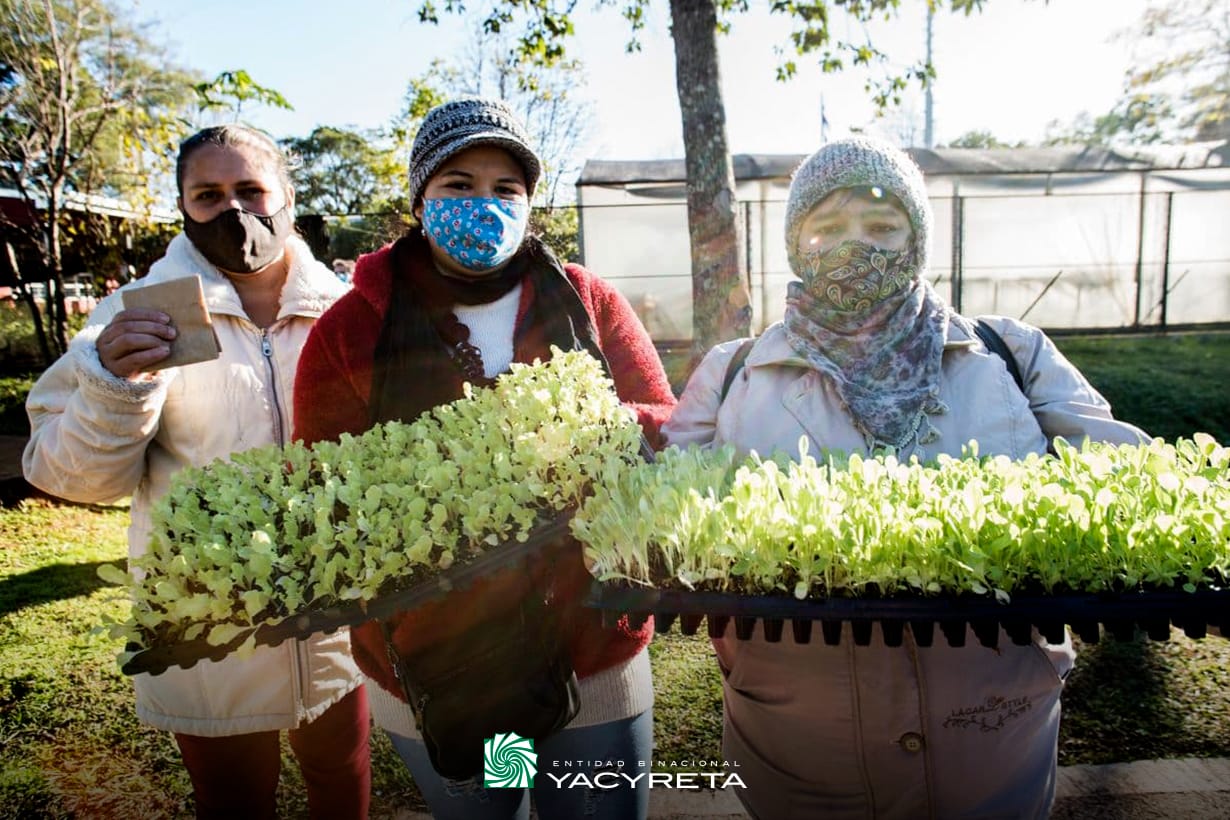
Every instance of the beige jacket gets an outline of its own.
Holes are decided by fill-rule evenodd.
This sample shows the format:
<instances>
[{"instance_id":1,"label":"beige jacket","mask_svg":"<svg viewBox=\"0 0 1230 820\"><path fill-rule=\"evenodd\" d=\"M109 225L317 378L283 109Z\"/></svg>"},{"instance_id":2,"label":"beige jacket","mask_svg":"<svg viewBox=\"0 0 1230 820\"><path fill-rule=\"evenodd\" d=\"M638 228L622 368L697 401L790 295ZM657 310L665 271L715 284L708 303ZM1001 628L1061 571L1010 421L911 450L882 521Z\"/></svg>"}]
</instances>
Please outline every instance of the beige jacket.
<instances>
[{"instance_id":1,"label":"beige jacket","mask_svg":"<svg viewBox=\"0 0 1230 820\"><path fill-rule=\"evenodd\" d=\"M848 623L837 646L826 646L817 629L810 644L795 644L788 634L776 645L764 641L759 623L752 640L740 641L731 633L714 643L724 678L724 758L737 763L747 788L739 793L752 815L767 820L833 818L1043 818L1053 802L1062 684L1075 659L1070 642L1052 646L1035 633L1033 644L1016 647L1001 630L998 650L986 649L968 629L964 648L951 648L938 630L932 647L918 647L908 627L901 648L886 648L877 627L870 646L856 647ZM962 444L976 438L982 454L1003 453L1016 458L1044 450L1053 436L1137 443L1147 439L1139 429L1113 419L1108 404L1039 330L1009 318L986 317L1012 350L1024 377L1028 397L1018 389L1001 361L958 323L951 325L943 359L941 397L949 412L930 418L941 435L920 457L959 453ZM770 327L753 348L723 403L718 394L737 341L717 346L702 361L663 432L669 444L733 444L742 450L798 452L799 437L808 437L812 454L824 447L863 452L866 448L830 381L794 356L780 324Z\"/></svg>"},{"instance_id":2,"label":"beige jacket","mask_svg":"<svg viewBox=\"0 0 1230 820\"><path fill-rule=\"evenodd\" d=\"M296 363L313 321L347 289L297 238L289 242L292 263L276 322L264 332L247 318L234 287L180 234L145 278L127 288L199 273L221 347L219 359L160 371L152 382L136 382L118 378L101 366L95 347L97 336L123 304L119 292L103 299L68 350L35 384L26 403L33 434L22 459L25 476L32 484L53 495L84 503L110 502L131 496L129 556L142 555L148 543L151 503L167 490L171 476L184 466L203 464L237 451L286 440L292 429L291 411ZM199 663L191 669L173 668L159 675L134 675L139 718L158 728L195 735L218 736L297 727L314 719L362 681L351 658L348 632L344 631L257 649L251 657Z\"/></svg>"}]
</instances>

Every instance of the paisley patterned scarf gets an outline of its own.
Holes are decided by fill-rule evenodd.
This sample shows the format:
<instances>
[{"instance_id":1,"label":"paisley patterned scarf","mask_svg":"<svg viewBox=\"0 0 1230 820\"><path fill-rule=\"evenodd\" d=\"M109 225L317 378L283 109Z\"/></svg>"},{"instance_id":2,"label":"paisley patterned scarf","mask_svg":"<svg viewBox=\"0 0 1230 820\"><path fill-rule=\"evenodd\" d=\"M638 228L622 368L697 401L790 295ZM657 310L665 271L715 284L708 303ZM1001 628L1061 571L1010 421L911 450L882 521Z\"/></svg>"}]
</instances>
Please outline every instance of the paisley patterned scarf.
<instances>
[{"instance_id":1,"label":"paisley patterned scarf","mask_svg":"<svg viewBox=\"0 0 1230 820\"><path fill-rule=\"evenodd\" d=\"M917 272L914 247L904 251L886 251L854 239L827 250L811 253L790 252L791 267L803 280L789 284L784 328L792 348L813 367L831 377L857 428L862 432L870 450L889 447L899 450L936 440L938 433L927 417L948 411L938 397L942 357L951 309Z\"/></svg>"}]
</instances>

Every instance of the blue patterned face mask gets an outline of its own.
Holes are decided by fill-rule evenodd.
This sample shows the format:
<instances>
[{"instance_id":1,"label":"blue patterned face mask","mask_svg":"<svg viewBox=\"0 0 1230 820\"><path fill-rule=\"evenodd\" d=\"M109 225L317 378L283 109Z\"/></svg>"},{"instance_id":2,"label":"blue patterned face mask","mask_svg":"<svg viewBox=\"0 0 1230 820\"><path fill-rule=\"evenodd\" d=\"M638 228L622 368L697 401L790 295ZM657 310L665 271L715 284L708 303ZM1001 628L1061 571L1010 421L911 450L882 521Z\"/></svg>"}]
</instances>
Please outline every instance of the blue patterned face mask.
<instances>
[{"instance_id":1,"label":"blue patterned face mask","mask_svg":"<svg viewBox=\"0 0 1230 820\"><path fill-rule=\"evenodd\" d=\"M525 234L529 213L528 203L497 198L467 197L467 198L424 199L422 222L425 231L436 245L460 266L476 272L484 272L500 266L511 258L517 251Z\"/></svg>"}]
</instances>

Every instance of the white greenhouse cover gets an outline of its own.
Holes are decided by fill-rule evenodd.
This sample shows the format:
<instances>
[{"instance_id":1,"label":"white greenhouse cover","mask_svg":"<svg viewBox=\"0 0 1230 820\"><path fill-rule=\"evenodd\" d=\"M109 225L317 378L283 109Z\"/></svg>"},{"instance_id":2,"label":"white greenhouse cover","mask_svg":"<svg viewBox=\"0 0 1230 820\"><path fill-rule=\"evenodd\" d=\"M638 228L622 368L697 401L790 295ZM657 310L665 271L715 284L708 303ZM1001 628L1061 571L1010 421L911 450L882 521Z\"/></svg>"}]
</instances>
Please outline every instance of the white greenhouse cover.
<instances>
[{"instance_id":1,"label":"white greenhouse cover","mask_svg":"<svg viewBox=\"0 0 1230 820\"><path fill-rule=\"evenodd\" d=\"M1220 142L1113 150L1075 147L1024 149L908 149L924 172L936 217L930 276L940 293L967 315L996 313L1024 319L1047 329L1095 329L1230 322L1230 143ZM691 338L691 270L683 160L587 162L577 183L583 263L626 295L656 341L681 341ZM781 318L789 272L782 235L788 180L802 155L735 155L734 160L737 196L753 302L753 332Z\"/></svg>"}]
</instances>

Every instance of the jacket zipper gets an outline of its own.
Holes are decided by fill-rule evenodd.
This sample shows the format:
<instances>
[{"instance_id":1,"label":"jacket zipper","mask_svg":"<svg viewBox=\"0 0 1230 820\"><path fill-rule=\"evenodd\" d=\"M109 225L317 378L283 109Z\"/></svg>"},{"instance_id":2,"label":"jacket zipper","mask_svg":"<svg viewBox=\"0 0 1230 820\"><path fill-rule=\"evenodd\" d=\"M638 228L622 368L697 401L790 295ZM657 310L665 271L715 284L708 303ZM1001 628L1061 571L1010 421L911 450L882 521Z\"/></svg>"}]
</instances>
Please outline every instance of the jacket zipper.
<instances>
[{"instance_id":1,"label":"jacket zipper","mask_svg":"<svg viewBox=\"0 0 1230 820\"><path fill-rule=\"evenodd\" d=\"M272 344L267 328L262 328L260 332L261 351L265 361L273 412L272 417L275 441L279 447L285 445L285 435L273 356ZM297 722L302 720L306 710L304 700L306 688L304 680L304 671L307 667L302 655L305 650L303 641L295 640L291 646L293 701L293 706Z\"/></svg>"},{"instance_id":2,"label":"jacket zipper","mask_svg":"<svg viewBox=\"0 0 1230 820\"><path fill-rule=\"evenodd\" d=\"M280 402L278 396L278 388L276 380L276 372L274 367L272 346L267 329L262 328L260 337L262 353L265 359L270 388L270 395L273 407L273 424L275 441L279 447L285 445L285 439Z\"/></svg>"}]
</instances>

